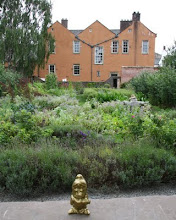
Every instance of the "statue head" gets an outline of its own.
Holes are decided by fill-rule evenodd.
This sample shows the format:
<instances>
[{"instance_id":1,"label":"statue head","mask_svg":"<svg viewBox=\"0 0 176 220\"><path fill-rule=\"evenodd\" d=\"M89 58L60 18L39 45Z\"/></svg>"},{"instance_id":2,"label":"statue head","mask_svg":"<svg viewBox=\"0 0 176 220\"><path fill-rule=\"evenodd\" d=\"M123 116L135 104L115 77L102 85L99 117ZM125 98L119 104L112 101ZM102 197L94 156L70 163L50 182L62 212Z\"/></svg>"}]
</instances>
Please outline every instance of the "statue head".
<instances>
[{"instance_id":1,"label":"statue head","mask_svg":"<svg viewBox=\"0 0 176 220\"><path fill-rule=\"evenodd\" d=\"M73 196L77 199L81 199L85 198L85 197L87 193L87 185L85 180L81 174L78 174L76 177L75 181L73 183L72 188L72 192Z\"/></svg>"}]
</instances>

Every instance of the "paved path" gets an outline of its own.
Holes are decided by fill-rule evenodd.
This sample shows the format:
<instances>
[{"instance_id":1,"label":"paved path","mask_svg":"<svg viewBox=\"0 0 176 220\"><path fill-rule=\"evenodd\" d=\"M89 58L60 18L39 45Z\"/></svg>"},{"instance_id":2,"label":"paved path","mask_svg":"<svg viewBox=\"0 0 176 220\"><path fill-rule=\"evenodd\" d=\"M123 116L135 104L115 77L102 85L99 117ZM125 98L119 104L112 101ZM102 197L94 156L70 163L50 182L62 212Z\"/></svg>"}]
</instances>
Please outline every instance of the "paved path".
<instances>
[{"instance_id":1,"label":"paved path","mask_svg":"<svg viewBox=\"0 0 176 220\"><path fill-rule=\"evenodd\" d=\"M91 213L90 216L74 215L68 215L67 213L71 206L70 205L68 200L57 201L37 202L4 202L0 203L0 220L80 220L84 219L91 220L176 220L176 195L172 196L149 196L141 197L125 198L103 199L92 199L91 203L88 207Z\"/></svg>"}]
</instances>

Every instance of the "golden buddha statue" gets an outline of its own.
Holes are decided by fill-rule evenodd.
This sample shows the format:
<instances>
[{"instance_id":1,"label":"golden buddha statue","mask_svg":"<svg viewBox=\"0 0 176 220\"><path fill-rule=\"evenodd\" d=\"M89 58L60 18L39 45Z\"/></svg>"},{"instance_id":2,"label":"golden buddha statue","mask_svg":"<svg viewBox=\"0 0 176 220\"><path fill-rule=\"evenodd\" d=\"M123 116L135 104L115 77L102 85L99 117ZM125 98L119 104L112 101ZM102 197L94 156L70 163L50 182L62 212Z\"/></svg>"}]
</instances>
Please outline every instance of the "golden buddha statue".
<instances>
[{"instance_id":1,"label":"golden buddha statue","mask_svg":"<svg viewBox=\"0 0 176 220\"><path fill-rule=\"evenodd\" d=\"M87 204L90 204L90 200L88 199L87 188L87 184L85 180L81 174L78 174L76 177L76 178L72 185L72 193L70 201L70 203L73 207L69 210L68 214L84 214L89 215L90 213L90 212L87 208Z\"/></svg>"}]
</instances>

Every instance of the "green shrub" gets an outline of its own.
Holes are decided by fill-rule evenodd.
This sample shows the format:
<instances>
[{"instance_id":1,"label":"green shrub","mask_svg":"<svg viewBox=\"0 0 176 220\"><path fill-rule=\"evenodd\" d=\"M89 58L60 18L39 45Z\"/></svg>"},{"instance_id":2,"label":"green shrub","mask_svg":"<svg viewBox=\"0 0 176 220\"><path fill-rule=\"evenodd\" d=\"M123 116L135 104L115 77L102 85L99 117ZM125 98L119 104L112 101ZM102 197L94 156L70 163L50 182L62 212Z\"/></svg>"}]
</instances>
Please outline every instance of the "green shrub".
<instances>
[{"instance_id":1,"label":"green shrub","mask_svg":"<svg viewBox=\"0 0 176 220\"><path fill-rule=\"evenodd\" d=\"M31 145L27 145L13 144L13 147L0 148L0 189L5 190L14 194L26 196L38 192L61 192L70 191L72 183L76 175L80 173L86 178L89 188L95 188L99 189L103 186L113 188L118 187L123 188L127 188L143 186L149 186L164 182L176 183L176 158L172 152L156 148L146 143L132 144L127 142L125 145L111 144L111 142L102 141L98 143L84 142L74 150L69 146L65 146L65 140L59 139L54 140L41 140Z\"/></svg>"},{"instance_id":2,"label":"green shrub","mask_svg":"<svg viewBox=\"0 0 176 220\"><path fill-rule=\"evenodd\" d=\"M92 88L85 88L84 91L83 95L86 100L91 100L92 98L96 98L98 94L96 90Z\"/></svg>"},{"instance_id":3,"label":"green shrub","mask_svg":"<svg viewBox=\"0 0 176 220\"><path fill-rule=\"evenodd\" d=\"M11 70L6 70L3 65L0 64L0 96L2 96L3 92L8 93L12 96L16 95L15 94L15 90L17 90L17 84L19 84L19 82L22 77L20 74Z\"/></svg>"},{"instance_id":4,"label":"green shrub","mask_svg":"<svg viewBox=\"0 0 176 220\"><path fill-rule=\"evenodd\" d=\"M144 97L148 98L151 104L156 105L167 107L175 107L176 105L176 86L175 88L176 80L176 74L175 70L168 69L164 68L157 72L150 74L152 73L143 73L137 77L133 78L131 81L131 83L134 88L136 93L141 93L145 96Z\"/></svg>"},{"instance_id":5,"label":"green shrub","mask_svg":"<svg viewBox=\"0 0 176 220\"><path fill-rule=\"evenodd\" d=\"M134 91L122 89L113 89L103 88L99 89L95 88L85 88L83 95L86 98L84 99L91 100L93 98L100 102L108 102L118 100L122 101L124 100L128 100L130 97L134 92Z\"/></svg>"},{"instance_id":6,"label":"green shrub","mask_svg":"<svg viewBox=\"0 0 176 220\"><path fill-rule=\"evenodd\" d=\"M12 139L16 136L17 136L18 132L19 132L19 128L15 125L8 121L7 122L5 121L0 121L0 145L7 145L5 144L11 143Z\"/></svg>"},{"instance_id":7,"label":"green shrub","mask_svg":"<svg viewBox=\"0 0 176 220\"><path fill-rule=\"evenodd\" d=\"M110 84L106 83L105 83L103 87L106 88L110 88L111 87Z\"/></svg>"},{"instance_id":8,"label":"green shrub","mask_svg":"<svg viewBox=\"0 0 176 220\"><path fill-rule=\"evenodd\" d=\"M29 84L30 89L32 94L34 94L34 96L37 96L47 94L46 87L45 89L45 84L40 82L33 82L33 84Z\"/></svg>"},{"instance_id":9,"label":"green shrub","mask_svg":"<svg viewBox=\"0 0 176 220\"><path fill-rule=\"evenodd\" d=\"M120 183L126 187L141 186L148 185L175 180L176 175L175 177L176 168L174 164L176 164L176 157L169 152L163 149L156 149L150 146L139 146L135 147L133 145L130 149L130 147L126 148L123 149L120 157L119 158L121 166L120 167L119 176L122 182Z\"/></svg>"},{"instance_id":10,"label":"green shrub","mask_svg":"<svg viewBox=\"0 0 176 220\"><path fill-rule=\"evenodd\" d=\"M53 109L61 105L76 105L78 104L78 100L74 97L70 97L69 95L63 95L59 97L57 96L45 95L47 96L38 96L34 98L32 103L42 109L46 108L47 109Z\"/></svg>"},{"instance_id":11,"label":"green shrub","mask_svg":"<svg viewBox=\"0 0 176 220\"><path fill-rule=\"evenodd\" d=\"M52 89L58 88L57 87L57 76L56 75L52 73L53 74L48 74L46 77L45 86L47 90Z\"/></svg>"},{"instance_id":12,"label":"green shrub","mask_svg":"<svg viewBox=\"0 0 176 220\"><path fill-rule=\"evenodd\" d=\"M19 131L17 135L17 139L18 138L23 142L29 142L37 140L38 138L41 134L41 129L38 125L37 127L37 123L31 112L27 111L23 109L23 110L16 112L16 114L14 116L14 120L19 129Z\"/></svg>"},{"instance_id":13,"label":"green shrub","mask_svg":"<svg viewBox=\"0 0 176 220\"><path fill-rule=\"evenodd\" d=\"M23 110L26 110L28 112L34 113L36 108L35 105L34 105L28 101L25 101L19 105L13 105L13 110L16 112Z\"/></svg>"},{"instance_id":14,"label":"green shrub","mask_svg":"<svg viewBox=\"0 0 176 220\"><path fill-rule=\"evenodd\" d=\"M77 159L77 153L69 151L69 152L58 147L50 147L46 146L39 150L31 149L33 148L3 150L0 155L0 161L2 162L0 165L0 182L0 188L20 196L28 196L32 193L41 192L62 192L70 187L76 174L74 170L73 163L75 166Z\"/></svg>"},{"instance_id":15,"label":"green shrub","mask_svg":"<svg viewBox=\"0 0 176 220\"><path fill-rule=\"evenodd\" d=\"M176 153L176 148L175 144L176 140L176 119L171 119L169 120L166 116L157 114L154 115L146 118L145 119L142 125L142 129L144 132L144 136L149 138L152 139L157 147L164 147L168 149L173 149Z\"/></svg>"},{"instance_id":16,"label":"green shrub","mask_svg":"<svg viewBox=\"0 0 176 220\"><path fill-rule=\"evenodd\" d=\"M127 100L129 100L130 96L135 92L129 91L131 90L119 89L101 89L103 90L98 90L97 100L100 102L106 102L118 100L122 101Z\"/></svg>"}]
</instances>

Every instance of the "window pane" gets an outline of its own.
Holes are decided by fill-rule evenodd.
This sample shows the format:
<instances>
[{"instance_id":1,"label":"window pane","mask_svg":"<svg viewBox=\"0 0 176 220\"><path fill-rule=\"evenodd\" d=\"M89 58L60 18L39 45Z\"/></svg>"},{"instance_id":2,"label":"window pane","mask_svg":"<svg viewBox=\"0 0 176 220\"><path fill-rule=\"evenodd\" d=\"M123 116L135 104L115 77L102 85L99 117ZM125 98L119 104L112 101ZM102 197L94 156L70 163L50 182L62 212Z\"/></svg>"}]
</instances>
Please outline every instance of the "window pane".
<instances>
[{"instance_id":1,"label":"window pane","mask_svg":"<svg viewBox=\"0 0 176 220\"><path fill-rule=\"evenodd\" d=\"M111 52L114 53L118 53L118 41L112 41L112 48Z\"/></svg>"},{"instance_id":2,"label":"window pane","mask_svg":"<svg viewBox=\"0 0 176 220\"><path fill-rule=\"evenodd\" d=\"M123 43L122 47L123 45L122 49L122 53L128 53L128 50L129 44L128 40L124 40Z\"/></svg>"},{"instance_id":3,"label":"window pane","mask_svg":"<svg viewBox=\"0 0 176 220\"><path fill-rule=\"evenodd\" d=\"M80 41L74 41L73 44L73 52L76 53L80 53Z\"/></svg>"},{"instance_id":4,"label":"window pane","mask_svg":"<svg viewBox=\"0 0 176 220\"><path fill-rule=\"evenodd\" d=\"M144 54L148 54L149 43L148 40L144 40L146 41L142 41L142 53Z\"/></svg>"},{"instance_id":5,"label":"window pane","mask_svg":"<svg viewBox=\"0 0 176 220\"><path fill-rule=\"evenodd\" d=\"M80 73L80 65L74 65L73 68L73 74L75 75L79 75Z\"/></svg>"},{"instance_id":6,"label":"window pane","mask_svg":"<svg viewBox=\"0 0 176 220\"><path fill-rule=\"evenodd\" d=\"M49 73L55 73L55 65L49 65Z\"/></svg>"},{"instance_id":7,"label":"window pane","mask_svg":"<svg viewBox=\"0 0 176 220\"><path fill-rule=\"evenodd\" d=\"M103 64L103 47L95 47L95 64Z\"/></svg>"},{"instance_id":8,"label":"window pane","mask_svg":"<svg viewBox=\"0 0 176 220\"><path fill-rule=\"evenodd\" d=\"M100 77L100 71L97 71L97 77Z\"/></svg>"}]
</instances>

